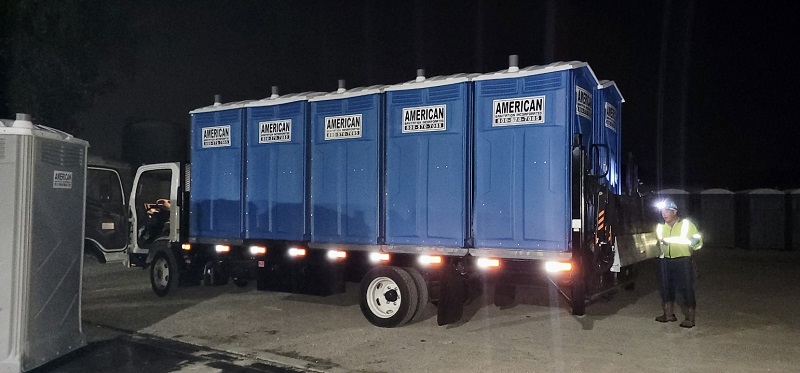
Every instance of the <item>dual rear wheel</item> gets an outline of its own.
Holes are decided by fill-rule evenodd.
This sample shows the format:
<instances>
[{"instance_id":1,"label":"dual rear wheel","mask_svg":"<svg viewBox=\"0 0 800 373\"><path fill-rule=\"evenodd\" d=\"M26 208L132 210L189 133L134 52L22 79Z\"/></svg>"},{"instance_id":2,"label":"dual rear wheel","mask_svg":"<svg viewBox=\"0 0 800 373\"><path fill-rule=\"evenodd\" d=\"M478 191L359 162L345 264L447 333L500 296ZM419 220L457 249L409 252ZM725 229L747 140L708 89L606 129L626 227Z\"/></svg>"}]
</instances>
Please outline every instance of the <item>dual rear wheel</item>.
<instances>
[{"instance_id":1,"label":"dual rear wheel","mask_svg":"<svg viewBox=\"0 0 800 373\"><path fill-rule=\"evenodd\" d=\"M365 275L361 282L359 299L361 311L370 323L376 326L388 328L402 326L416 317L422 317L429 301L429 294L426 282L420 271L412 267L380 266L372 269Z\"/></svg>"}]
</instances>

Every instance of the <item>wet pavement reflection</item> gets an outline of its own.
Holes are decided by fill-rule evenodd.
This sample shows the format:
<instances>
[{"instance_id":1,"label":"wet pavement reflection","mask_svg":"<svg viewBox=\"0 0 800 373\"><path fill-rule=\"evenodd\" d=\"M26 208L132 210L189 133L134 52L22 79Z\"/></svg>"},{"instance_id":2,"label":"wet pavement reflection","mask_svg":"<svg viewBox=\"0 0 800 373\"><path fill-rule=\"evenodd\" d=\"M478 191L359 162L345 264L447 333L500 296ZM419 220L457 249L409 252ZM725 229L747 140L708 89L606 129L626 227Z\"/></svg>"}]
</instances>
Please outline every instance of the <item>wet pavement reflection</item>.
<instances>
[{"instance_id":1,"label":"wet pavement reflection","mask_svg":"<svg viewBox=\"0 0 800 373\"><path fill-rule=\"evenodd\" d=\"M66 373L107 372L123 373L132 372L164 373L171 372L221 372L246 373L255 372L288 373L301 372L297 370L271 365L265 362L221 351L151 336L125 333L124 331L116 331L96 325L87 325L85 329L89 343L84 347L29 372L62 372Z\"/></svg>"}]
</instances>

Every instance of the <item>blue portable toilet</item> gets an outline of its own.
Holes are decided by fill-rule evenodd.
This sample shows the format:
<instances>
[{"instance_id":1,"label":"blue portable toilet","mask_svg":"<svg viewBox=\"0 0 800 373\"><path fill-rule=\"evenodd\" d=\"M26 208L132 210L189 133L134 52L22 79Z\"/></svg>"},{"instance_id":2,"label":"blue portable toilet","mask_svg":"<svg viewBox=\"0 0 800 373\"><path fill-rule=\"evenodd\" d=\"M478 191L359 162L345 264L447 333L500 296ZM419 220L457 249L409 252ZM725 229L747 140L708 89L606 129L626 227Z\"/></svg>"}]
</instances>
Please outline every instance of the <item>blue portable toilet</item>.
<instances>
[{"instance_id":1,"label":"blue portable toilet","mask_svg":"<svg viewBox=\"0 0 800 373\"><path fill-rule=\"evenodd\" d=\"M246 177L245 192L245 239L272 239L296 241L307 241L309 237L309 197L310 189L308 185L310 128L309 124L310 110L308 99L320 94L308 92L281 96L275 94L271 97L250 102L245 105L246 113L246 158L245 171Z\"/></svg>"},{"instance_id":2,"label":"blue portable toilet","mask_svg":"<svg viewBox=\"0 0 800 373\"><path fill-rule=\"evenodd\" d=\"M606 152L605 156L608 168L603 170L599 162L594 165L599 168L594 171L598 174L606 173L602 180L614 194L621 194L622 190L621 181L621 106L625 101L615 82L603 79L599 84L595 97L594 120L595 131L594 136L594 143L604 145L602 152Z\"/></svg>"},{"instance_id":3,"label":"blue portable toilet","mask_svg":"<svg viewBox=\"0 0 800 373\"><path fill-rule=\"evenodd\" d=\"M593 95L599 83L589 65L582 62L561 62L543 66L533 66L521 69L515 67L475 77L474 224L475 247L506 248L515 250L568 251L571 233L571 152L574 135L580 134L587 151L593 140Z\"/></svg>"},{"instance_id":4,"label":"blue portable toilet","mask_svg":"<svg viewBox=\"0 0 800 373\"><path fill-rule=\"evenodd\" d=\"M462 247L470 243L469 222L471 199L471 107L472 89L469 74L427 78L420 76L414 81L390 86L385 89L386 109L386 120L385 241L391 245L428 245L452 247Z\"/></svg>"},{"instance_id":5,"label":"blue portable toilet","mask_svg":"<svg viewBox=\"0 0 800 373\"><path fill-rule=\"evenodd\" d=\"M191 134L190 157L191 164L189 234L190 240L203 239L226 239L239 240L243 238L242 206L243 200L243 174L244 102L236 102L222 104L218 103L191 111Z\"/></svg>"},{"instance_id":6,"label":"blue portable toilet","mask_svg":"<svg viewBox=\"0 0 800 373\"><path fill-rule=\"evenodd\" d=\"M706 246L731 248L735 246L735 194L730 190L714 188L705 190L700 193L700 217L699 221L705 247Z\"/></svg>"},{"instance_id":7,"label":"blue portable toilet","mask_svg":"<svg viewBox=\"0 0 800 373\"><path fill-rule=\"evenodd\" d=\"M342 88L338 91L310 98L312 135L311 148L311 241L323 243L381 244L380 219L382 206L383 158L383 114L382 85L348 90Z\"/></svg>"},{"instance_id":8,"label":"blue portable toilet","mask_svg":"<svg viewBox=\"0 0 800 373\"><path fill-rule=\"evenodd\" d=\"M786 196L784 192L772 189L752 189L736 192L736 243L739 248L752 249L786 249Z\"/></svg>"}]
</instances>

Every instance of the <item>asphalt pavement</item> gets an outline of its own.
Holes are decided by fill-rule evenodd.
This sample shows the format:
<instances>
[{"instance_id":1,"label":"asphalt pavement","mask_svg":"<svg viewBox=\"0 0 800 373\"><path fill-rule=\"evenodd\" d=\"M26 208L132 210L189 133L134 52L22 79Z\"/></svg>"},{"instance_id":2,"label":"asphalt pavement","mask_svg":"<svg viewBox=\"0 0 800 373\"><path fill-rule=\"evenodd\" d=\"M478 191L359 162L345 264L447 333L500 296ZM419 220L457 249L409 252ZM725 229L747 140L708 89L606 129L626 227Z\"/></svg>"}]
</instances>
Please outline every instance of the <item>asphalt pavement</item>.
<instances>
[{"instance_id":1,"label":"asphalt pavement","mask_svg":"<svg viewBox=\"0 0 800 373\"><path fill-rule=\"evenodd\" d=\"M84 322L83 329L88 341L86 346L29 372L48 372L71 373L102 372L128 373L209 372L252 373L294 373L302 371L247 357L203 346L199 346L149 335L145 335L125 330L119 330L105 326Z\"/></svg>"},{"instance_id":2,"label":"asphalt pavement","mask_svg":"<svg viewBox=\"0 0 800 373\"><path fill-rule=\"evenodd\" d=\"M800 285L800 252L756 251L704 248L697 257L699 268L697 326L692 329L679 328L678 323L658 323L653 320L660 312L654 262L644 263L634 291L622 291L601 302L588 306L586 317L573 317L563 299L545 283L517 289L516 303L501 308L492 305L492 289L487 289L467 306L462 321L448 326L436 326L435 307L429 304L425 316L405 326L392 329L376 328L364 319L358 307L357 284L348 283L346 293L326 297L259 291L251 284L243 289L233 285L181 288L175 295L157 298L150 289L146 271L126 268L116 263L87 262L84 271L83 316L86 334L95 341L56 365L46 367L54 371L148 371L159 372L186 371L272 371L391 372L796 372L800 362L800 319L795 317Z\"/></svg>"}]
</instances>

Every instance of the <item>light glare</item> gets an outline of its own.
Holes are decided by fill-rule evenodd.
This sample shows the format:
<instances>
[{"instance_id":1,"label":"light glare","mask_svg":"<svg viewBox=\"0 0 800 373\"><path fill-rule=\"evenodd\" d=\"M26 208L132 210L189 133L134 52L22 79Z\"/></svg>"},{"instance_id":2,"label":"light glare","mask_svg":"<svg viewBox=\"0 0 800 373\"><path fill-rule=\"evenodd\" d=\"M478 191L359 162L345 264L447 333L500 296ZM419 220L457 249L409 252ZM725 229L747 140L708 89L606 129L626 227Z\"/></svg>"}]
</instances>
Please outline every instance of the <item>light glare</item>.
<instances>
[{"instance_id":1,"label":"light glare","mask_svg":"<svg viewBox=\"0 0 800 373\"><path fill-rule=\"evenodd\" d=\"M433 264L439 264L442 262L442 258L443 257L439 256L421 255L418 260L420 264L426 265Z\"/></svg>"},{"instance_id":2,"label":"light glare","mask_svg":"<svg viewBox=\"0 0 800 373\"><path fill-rule=\"evenodd\" d=\"M486 258L478 258L477 262L477 266L480 268L484 269L494 267L499 267L499 263L500 263L498 259Z\"/></svg>"},{"instance_id":3,"label":"light glare","mask_svg":"<svg viewBox=\"0 0 800 373\"><path fill-rule=\"evenodd\" d=\"M567 262L549 261L545 263L545 270L551 273L562 272L571 271L572 267L571 263Z\"/></svg>"},{"instance_id":4,"label":"light glare","mask_svg":"<svg viewBox=\"0 0 800 373\"><path fill-rule=\"evenodd\" d=\"M374 253L370 253L369 257L371 262L374 263L382 262L386 262L390 260L390 256L388 253L372 252Z\"/></svg>"},{"instance_id":5,"label":"light glare","mask_svg":"<svg viewBox=\"0 0 800 373\"><path fill-rule=\"evenodd\" d=\"M292 247L294 248L290 248L288 252L289 256L292 257L305 256L306 254L306 250L302 248L296 248Z\"/></svg>"}]
</instances>

